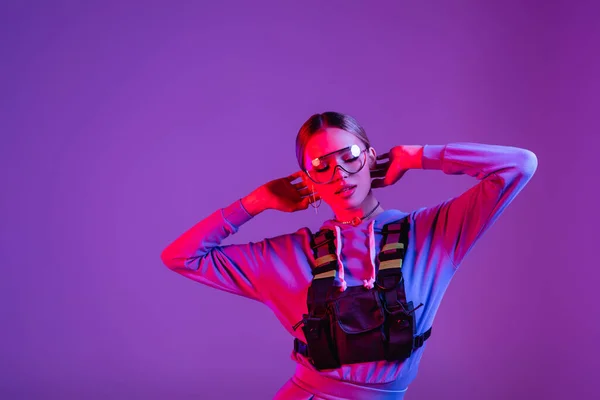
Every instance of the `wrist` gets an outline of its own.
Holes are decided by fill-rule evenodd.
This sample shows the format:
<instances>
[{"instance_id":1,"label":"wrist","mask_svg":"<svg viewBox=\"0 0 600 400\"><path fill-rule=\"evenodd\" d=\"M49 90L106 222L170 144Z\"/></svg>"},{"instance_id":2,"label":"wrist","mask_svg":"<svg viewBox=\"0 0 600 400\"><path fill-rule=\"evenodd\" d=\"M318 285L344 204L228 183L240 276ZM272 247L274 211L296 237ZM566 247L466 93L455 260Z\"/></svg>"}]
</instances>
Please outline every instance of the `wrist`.
<instances>
[{"instance_id":1,"label":"wrist","mask_svg":"<svg viewBox=\"0 0 600 400\"><path fill-rule=\"evenodd\" d=\"M405 169L423 169L423 154L424 146L418 145L405 145L407 146L402 146L405 153L405 164L406 162Z\"/></svg>"},{"instance_id":2,"label":"wrist","mask_svg":"<svg viewBox=\"0 0 600 400\"><path fill-rule=\"evenodd\" d=\"M266 209L260 200L260 198L254 190L253 192L242 198L241 197L241 202L243 207L250 215L254 217L262 212Z\"/></svg>"},{"instance_id":3,"label":"wrist","mask_svg":"<svg viewBox=\"0 0 600 400\"><path fill-rule=\"evenodd\" d=\"M423 156L424 146L420 145L421 146L415 146L417 147L416 151L415 160L416 169L423 169Z\"/></svg>"}]
</instances>

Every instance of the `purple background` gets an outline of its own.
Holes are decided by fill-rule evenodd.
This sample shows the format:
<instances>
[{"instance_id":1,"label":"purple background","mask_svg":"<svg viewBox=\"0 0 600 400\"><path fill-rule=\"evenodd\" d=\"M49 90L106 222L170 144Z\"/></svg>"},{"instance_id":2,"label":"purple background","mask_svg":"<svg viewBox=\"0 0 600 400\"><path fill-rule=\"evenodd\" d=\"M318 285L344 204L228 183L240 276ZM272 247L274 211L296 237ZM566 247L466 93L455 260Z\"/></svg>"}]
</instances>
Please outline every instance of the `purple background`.
<instances>
[{"instance_id":1,"label":"purple background","mask_svg":"<svg viewBox=\"0 0 600 400\"><path fill-rule=\"evenodd\" d=\"M597 151L600 55L597 29L598 6L566 1L443 2L405 1L376 2L325 1L267 2L121 2L4 1L0 10L0 79L1 255L3 260L1 290L0 398L176 399L225 398L269 399L292 374L294 366L289 357L292 341L266 306L205 287L169 271L159 260L164 247L196 222L269 180L295 172L294 139L298 128L312 113L333 110L349 113L362 122L380 154L397 144L440 144L469 141L525 147L537 153L539 164L535 177L467 257L446 293L416 381L409 388L407 399L529 399L598 398L599 336L597 297L600 274L594 248L598 247ZM385 207L406 210L435 204L476 184L474 178L443 175L440 171L411 171L397 185L377 192ZM312 210L291 214L268 211L247 224L229 243L250 241L296 230L304 224L314 229L331 213L324 206L316 216Z\"/></svg>"}]
</instances>

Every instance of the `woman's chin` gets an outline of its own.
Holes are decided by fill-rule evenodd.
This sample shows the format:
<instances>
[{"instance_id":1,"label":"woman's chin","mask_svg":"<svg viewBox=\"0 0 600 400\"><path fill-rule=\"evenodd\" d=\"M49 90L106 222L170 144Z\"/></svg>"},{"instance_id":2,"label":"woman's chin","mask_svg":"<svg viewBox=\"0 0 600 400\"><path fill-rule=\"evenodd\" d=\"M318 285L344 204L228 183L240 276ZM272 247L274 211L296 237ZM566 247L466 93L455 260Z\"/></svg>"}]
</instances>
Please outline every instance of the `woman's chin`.
<instances>
[{"instance_id":1,"label":"woman's chin","mask_svg":"<svg viewBox=\"0 0 600 400\"><path fill-rule=\"evenodd\" d=\"M342 199L339 204L340 208L348 210L353 209L359 208L364 200L365 199L357 198L357 196L353 196L353 197L346 199Z\"/></svg>"},{"instance_id":2,"label":"woman's chin","mask_svg":"<svg viewBox=\"0 0 600 400\"><path fill-rule=\"evenodd\" d=\"M334 194L331 199L328 203L333 209L351 210L360 207L365 200L368 193L360 193L356 188L353 192L345 195Z\"/></svg>"}]
</instances>

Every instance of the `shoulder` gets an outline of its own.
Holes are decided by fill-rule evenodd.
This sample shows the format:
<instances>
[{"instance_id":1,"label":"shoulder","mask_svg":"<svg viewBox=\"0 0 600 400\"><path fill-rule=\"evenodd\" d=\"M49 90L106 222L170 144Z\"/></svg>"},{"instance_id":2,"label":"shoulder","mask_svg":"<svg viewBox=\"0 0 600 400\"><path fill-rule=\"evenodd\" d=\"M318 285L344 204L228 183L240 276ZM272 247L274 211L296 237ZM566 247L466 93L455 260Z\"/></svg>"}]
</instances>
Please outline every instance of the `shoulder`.
<instances>
[{"instance_id":1,"label":"shoulder","mask_svg":"<svg viewBox=\"0 0 600 400\"><path fill-rule=\"evenodd\" d=\"M410 213L410 217L413 222L417 224L424 224L429 225L437 220L441 210L446 203L447 202L443 202L432 206L422 207L414 210Z\"/></svg>"},{"instance_id":2,"label":"shoulder","mask_svg":"<svg viewBox=\"0 0 600 400\"><path fill-rule=\"evenodd\" d=\"M375 221L374 228L375 231L381 231L385 225L393 223L397 223L405 220L408 218L409 222L412 222L411 213L407 212L397 209L386 209L385 211L378 215Z\"/></svg>"},{"instance_id":3,"label":"shoulder","mask_svg":"<svg viewBox=\"0 0 600 400\"><path fill-rule=\"evenodd\" d=\"M422 207L408 211L404 211L396 209L389 209L380 215L375 225L375 230L381 232L386 224L407 221L411 226L410 230L420 235L430 233L431 229L438 225L442 221L438 221L440 213L439 212L441 205L437 205L430 207Z\"/></svg>"},{"instance_id":4,"label":"shoulder","mask_svg":"<svg viewBox=\"0 0 600 400\"><path fill-rule=\"evenodd\" d=\"M314 234L308 227L302 227L295 231L278 235L265 238L263 242L269 248L275 251L282 252L286 252L298 250L303 251L310 248L310 241Z\"/></svg>"}]
</instances>

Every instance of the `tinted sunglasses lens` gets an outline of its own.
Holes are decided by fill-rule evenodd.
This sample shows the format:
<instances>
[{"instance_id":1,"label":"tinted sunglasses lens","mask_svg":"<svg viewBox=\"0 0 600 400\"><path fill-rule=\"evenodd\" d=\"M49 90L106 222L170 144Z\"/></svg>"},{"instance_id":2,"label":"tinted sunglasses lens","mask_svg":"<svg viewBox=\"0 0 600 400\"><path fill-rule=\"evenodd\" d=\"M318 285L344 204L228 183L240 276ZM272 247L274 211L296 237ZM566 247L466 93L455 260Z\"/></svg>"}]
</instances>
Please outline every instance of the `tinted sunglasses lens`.
<instances>
[{"instance_id":1,"label":"tinted sunglasses lens","mask_svg":"<svg viewBox=\"0 0 600 400\"><path fill-rule=\"evenodd\" d=\"M311 179L318 183L328 183L333 180L336 168L340 168L349 174L354 174L360 171L364 167L366 159L366 152L361 152L358 156L354 157L350 154L346 155L347 154L342 155L342 159L337 161L334 158L321 160L320 168L312 168L307 171L307 173Z\"/></svg>"},{"instance_id":2,"label":"tinted sunglasses lens","mask_svg":"<svg viewBox=\"0 0 600 400\"><path fill-rule=\"evenodd\" d=\"M316 183L320 183L321 184L330 182L333 178L333 170L331 169L326 169L328 170L321 172L317 171L313 170L308 170L307 173L311 179L313 179Z\"/></svg>"},{"instance_id":3,"label":"tinted sunglasses lens","mask_svg":"<svg viewBox=\"0 0 600 400\"><path fill-rule=\"evenodd\" d=\"M366 155L365 151L361 153L357 157L349 159L345 161L341 164L341 167L347 172L351 174L354 174L360 171L363 167L365 163Z\"/></svg>"}]
</instances>

